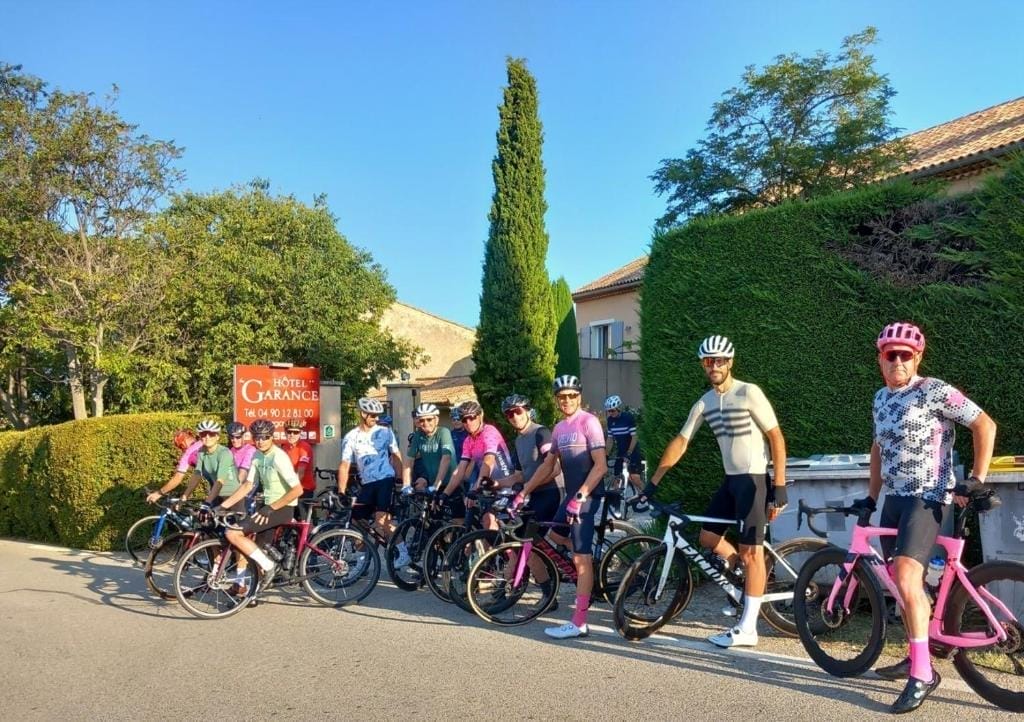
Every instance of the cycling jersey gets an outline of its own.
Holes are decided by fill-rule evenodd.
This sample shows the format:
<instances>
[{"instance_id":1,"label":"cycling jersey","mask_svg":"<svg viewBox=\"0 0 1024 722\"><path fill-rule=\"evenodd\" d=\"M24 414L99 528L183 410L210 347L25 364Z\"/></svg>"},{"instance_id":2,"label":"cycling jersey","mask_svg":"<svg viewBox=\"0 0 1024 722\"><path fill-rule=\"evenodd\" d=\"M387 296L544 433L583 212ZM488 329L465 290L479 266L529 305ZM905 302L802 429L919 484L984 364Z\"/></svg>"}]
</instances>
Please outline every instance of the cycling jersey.
<instances>
[{"instance_id":1,"label":"cycling jersey","mask_svg":"<svg viewBox=\"0 0 1024 722\"><path fill-rule=\"evenodd\" d=\"M480 468L485 456L489 454L494 455L495 461L489 477L496 480L504 478L510 474L512 469L511 458L506 444L501 434L495 426L488 424L483 424L479 434L467 436L463 443L461 460L468 460L473 462L476 469Z\"/></svg>"},{"instance_id":2,"label":"cycling jersey","mask_svg":"<svg viewBox=\"0 0 1024 722\"><path fill-rule=\"evenodd\" d=\"M222 483L220 495L226 498L232 495L239 488L239 482L233 456L228 449L222 446L217 446L211 451L203 448L198 455L196 469L212 488L218 480Z\"/></svg>"},{"instance_id":3,"label":"cycling jersey","mask_svg":"<svg viewBox=\"0 0 1024 722\"><path fill-rule=\"evenodd\" d=\"M391 428L377 425L365 430L358 426L349 431L342 440L341 460L356 464L363 485L395 477L395 470L391 463L390 455L400 453L397 441Z\"/></svg>"},{"instance_id":4,"label":"cycling jersey","mask_svg":"<svg viewBox=\"0 0 1024 722\"><path fill-rule=\"evenodd\" d=\"M264 504L269 505L274 503L280 499L292 488L300 484L299 479L286 452L278 446L273 446L265 453L257 451L253 459L251 470L254 482L258 481L262 486L264 497ZM297 506L297 499L293 499L287 506L292 507Z\"/></svg>"},{"instance_id":5,"label":"cycling jersey","mask_svg":"<svg viewBox=\"0 0 1024 722\"><path fill-rule=\"evenodd\" d=\"M452 439L455 451L455 456L458 460L462 458L462 447L465 440L468 436L468 432L463 429L453 429L451 431Z\"/></svg>"},{"instance_id":6,"label":"cycling jersey","mask_svg":"<svg viewBox=\"0 0 1024 722\"><path fill-rule=\"evenodd\" d=\"M293 466L297 471L300 465L305 464L306 467L300 481L304 491L314 491L316 488L316 483L313 477L313 450L309 443L303 440L300 440L294 444L287 442L282 443L281 447L287 454Z\"/></svg>"},{"instance_id":7,"label":"cycling jersey","mask_svg":"<svg viewBox=\"0 0 1024 722\"><path fill-rule=\"evenodd\" d=\"M694 404L679 435L690 441L704 420L715 434L721 452L726 475L751 474L766 474L770 455L765 433L779 426L775 414L763 391L755 384L734 380L730 389L723 394L712 388Z\"/></svg>"},{"instance_id":8,"label":"cycling jersey","mask_svg":"<svg viewBox=\"0 0 1024 722\"><path fill-rule=\"evenodd\" d=\"M256 446L250 444L244 444L239 447L230 446L230 450L237 470L250 469L253 458L257 452Z\"/></svg>"},{"instance_id":9,"label":"cycling jersey","mask_svg":"<svg viewBox=\"0 0 1024 722\"><path fill-rule=\"evenodd\" d=\"M443 456L447 455L449 459L449 465L442 482L447 485L456 464L451 460L456 456L451 431L445 427L439 426L432 435L428 436L420 430L415 431L410 442L409 453L410 457L422 463L422 473L430 486L435 483Z\"/></svg>"},{"instance_id":10,"label":"cycling jersey","mask_svg":"<svg viewBox=\"0 0 1024 722\"><path fill-rule=\"evenodd\" d=\"M636 424L633 415L628 412L620 412L616 417L608 416L607 421L608 432L615 442L616 452L616 456L620 458L626 457L630 446L631 438L636 435L637 431ZM638 453L639 446L638 443L634 449L634 454Z\"/></svg>"},{"instance_id":11,"label":"cycling jersey","mask_svg":"<svg viewBox=\"0 0 1024 722\"><path fill-rule=\"evenodd\" d=\"M517 435L513 448L513 468L522 472L524 484L530 480L552 446L552 438L551 429L531 421L524 431Z\"/></svg>"},{"instance_id":12,"label":"cycling jersey","mask_svg":"<svg viewBox=\"0 0 1024 722\"><path fill-rule=\"evenodd\" d=\"M199 452L203 447L203 441L196 441L189 445L182 454L176 467L176 471L183 474L187 472L190 468L197 466Z\"/></svg>"},{"instance_id":13,"label":"cycling jersey","mask_svg":"<svg viewBox=\"0 0 1024 722\"><path fill-rule=\"evenodd\" d=\"M604 433L597 417L587 411L579 410L570 416L557 423L552 433L561 463L567 499L572 498L582 487L593 466L592 450L605 447ZM603 479L591 493L592 497L603 495Z\"/></svg>"},{"instance_id":14,"label":"cycling jersey","mask_svg":"<svg viewBox=\"0 0 1024 722\"><path fill-rule=\"evenodd\" d=\"M967 426L974 422L983 410L954 387L939 379L914 376L906 386L895 390L883 388L876 393L873 404L874 438L880 449L882 479L889 493L901 496L912 496L947 505L952 499L951 489L955 485L952 456L955 434L954 422Z\"/></svg>"}]
</instances>

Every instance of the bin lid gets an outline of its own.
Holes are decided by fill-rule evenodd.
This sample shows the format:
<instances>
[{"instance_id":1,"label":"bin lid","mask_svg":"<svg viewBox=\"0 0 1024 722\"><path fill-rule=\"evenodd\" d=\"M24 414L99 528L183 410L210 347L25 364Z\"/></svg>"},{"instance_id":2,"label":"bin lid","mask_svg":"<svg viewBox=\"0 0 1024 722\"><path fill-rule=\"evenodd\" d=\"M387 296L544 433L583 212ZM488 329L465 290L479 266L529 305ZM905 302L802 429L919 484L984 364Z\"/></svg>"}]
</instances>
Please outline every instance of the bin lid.
<instances>
[{"instance_id":1,"label":"bin lid","mask_svg":"<svg viewBox=\"0 0 1024 722\"><path fill-rule=\"evenodd\" d=\"M789 457L786 463L787 469L798 470L804 469L810 471L843 470L850 470L868 468L870 464L870 454L817 454L806 458Z\"/></svg>"},{"instance_id":2,"label":"bin lid","mask_svg":"<svg viewBox=\"0 0 1024 722\"><path fill-rule=\"evenodd\" d=\"M989 468L989 472L1016 472L1014 471L1024 472L1024 455L1016 455L1012 456L1004 456L994 457L991 462Z\"/></svg>"}]
</instances>

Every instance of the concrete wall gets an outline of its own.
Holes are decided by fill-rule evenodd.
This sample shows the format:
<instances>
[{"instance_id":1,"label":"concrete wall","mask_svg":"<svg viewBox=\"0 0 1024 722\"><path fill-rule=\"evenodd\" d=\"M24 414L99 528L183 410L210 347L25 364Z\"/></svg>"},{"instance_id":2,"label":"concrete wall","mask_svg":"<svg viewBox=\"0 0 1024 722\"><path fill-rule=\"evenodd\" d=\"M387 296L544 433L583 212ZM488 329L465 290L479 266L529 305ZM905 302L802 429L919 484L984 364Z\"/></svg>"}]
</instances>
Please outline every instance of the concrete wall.
<instances>
[{"instance_id":1,"label":"concrete wall","mask_svg":"<svg viewBox=\"0 0 1024 722\"><path fill-rule=\"evenodd\" d=\"M583 402L593 411L603 410L603 400L611 394L618 394L627 406L643 407L640 386L640 365L639 360L581 359L581 379L583 386Z\"/></svg>"},{"instance_id":2,"label":"concrete wall","mask_svg":"<svg viewBox=\"0 0 1024 722\"><path fill-rule=\"evenodd\" d=\"M639 315L639 297L636 289L631 289L626 292L594 299L581 300L575 304L578 337L583 338L583 329L599 321L619 321L624 323L623 341L638 344L640 336ZM622 354L624 359L637 360L640 356L635 351ZM590 356L589 349L581 348L581 358Z\"/></svg>"},{"instance_id":3,"label":"concrete wall","mask_svg":"<svg viewBox=\"0 0 1024 722\"><path fill-rule=\"evenodd\" d=\"M382 314L382 326L399 338L405 339L422 348L429 357L428 361L419 367L407 369L413 381L423 378L470 375L474 369L471 353L476 331L402 303L395 303Z\"/></svg>"}]
</instances>

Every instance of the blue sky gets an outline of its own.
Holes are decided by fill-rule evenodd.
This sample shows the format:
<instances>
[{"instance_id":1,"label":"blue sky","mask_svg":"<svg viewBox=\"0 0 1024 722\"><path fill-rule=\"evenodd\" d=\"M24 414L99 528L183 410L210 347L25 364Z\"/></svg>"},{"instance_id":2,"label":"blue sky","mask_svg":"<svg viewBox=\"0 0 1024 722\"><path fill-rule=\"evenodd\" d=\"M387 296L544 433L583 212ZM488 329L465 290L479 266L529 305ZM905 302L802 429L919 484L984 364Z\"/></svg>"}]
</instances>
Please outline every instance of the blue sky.
<instances>
[{"instance_id":1,"label":"blue sky","mask_svg":"<svg viewBox=\"0 0 1024 722\"><path fill-rule=\"evenodd\" d=\"M105 91L115 82L121 89L118 111L148 134L184 145L185 188L202 191L221 189L259 177L270 179L273 190L308 202L325 192L343 235L381 261L402 300L469 326L477 322L481 268L492 186L490 171L507 56L525 57L538 83L545 135L550 275L565 276L573 290L646 252L653 222L665 208L648 178L664 157L679 157L701 137L712 103L738 80L745 65L769 63L778 53L837 49L842 38L872 24L880 29L876 67L889 75L896 90L894 123L910 132L1022 95L1024 2L745 2L542 2L324 2L320 3L208 2L0 2L0 60L23 64L26 70L63 89Z\"/></svg>"}]
</instances>

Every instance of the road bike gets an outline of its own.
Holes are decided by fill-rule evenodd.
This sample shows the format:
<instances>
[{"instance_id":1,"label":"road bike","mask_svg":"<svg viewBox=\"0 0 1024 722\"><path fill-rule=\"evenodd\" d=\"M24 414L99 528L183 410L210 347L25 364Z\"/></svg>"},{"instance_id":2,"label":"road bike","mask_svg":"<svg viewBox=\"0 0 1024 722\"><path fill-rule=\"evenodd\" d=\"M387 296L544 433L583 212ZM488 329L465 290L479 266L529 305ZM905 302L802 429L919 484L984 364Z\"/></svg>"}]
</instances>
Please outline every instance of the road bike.
<instances>
[{"instance_id":1,"label":"road bike","mask_svg":"<svg viewBox=\"0 0 1024 722\"><path fill-rule=\"evenodd\" d=\"M702 553L693 533L686 531L691 524L735 524L735 520L685 514L677 504L668 505L649 499L651 506L669 519L661 542L642 556L624 573L615 598L613 618L616 629L627 640L636 641L649 636L684 611L692 598L694 569L722 588L731 604L738 608L742 606L744 581L742 565L731 569L709 553ZM795 637L797 633L794 615L794 588L800 568L810 555L828 545L825 541L810 537L793 539L774 545L766 538L763 545L767 579L760 615L769 625L784 635Z\"/></svg>"},{"instance_id":2,"label":"road bike","mask_svg":"<svg viewBox=\"0 0 1024 722\"><path fill-rule=\"evenodd\" d=\"M145 516L132 524L125 536L125 548L135 564L144 564L153 551L157 549L165 538L171 535L193 529L193 520L190 512L192 508L184 498L172 497L163 497L156 502L161 509L159 514ZM147 489L142 491L147 496L151 491Z\"/></svg>"},{"instance_id":3,"label":"road bike","mask_svg":"<svg viewBox=\"0 0 1024 722\"><path fill-rule=\"evenodd\" d=\"M932 655L951 659L962 679L984 699L1007 711L1024 712L1024 627L1019 620L1024 608L1024 564L1002 560L983 563L968 569L961 563L969 515L983 513L1000 505L1001 501L988 486L971 488L961 485L953 492L970 500L955 521L953 537L939 535L935 542L944 549L947 559L934 601L934 608L928 631ZM882 652L886 641L897 643L904 639L887 639L887 598L903 609L904 604L884 558L870 545L870 539L897 535L897 529L870 526L871 510L848 506L807 507L801 499L798 512L798 526L806 515L810 529L822 538L827 534L812 523L815 514L832 513L858 517L849 549L829 545L806 561L796 583L795 617L800 639L807 653L825 672L838 677L858 676L872 667Z\"/></svg>"},{"instance_id":4,"label":"road bike","mask_svg":"<svg viewBox=\"0 0 1024 722\"><path fill-rule=\"evenodd\" d=\"M359 532L347 529L331 528L310 537L315 499L299 503L306 507L303 521L289 521L276 528L273 542L265 550L277 561L272 578L266 580L259 565L247 559L223 537L226 529L236 529L245 515L229 511L214 515L219 537L200 542L184 553L175 568L174 583L175 594L180 604L194 616L205 619L223 618L235 614L256 601L266 591L275 587L299 585L316 601L327 606L339 607L359 602L372 592L380 576L380 560L373 545Z\"/></svg>"}]
</instances>

